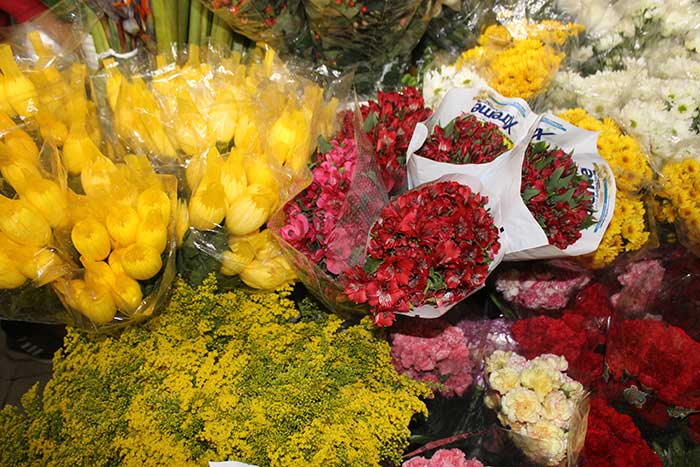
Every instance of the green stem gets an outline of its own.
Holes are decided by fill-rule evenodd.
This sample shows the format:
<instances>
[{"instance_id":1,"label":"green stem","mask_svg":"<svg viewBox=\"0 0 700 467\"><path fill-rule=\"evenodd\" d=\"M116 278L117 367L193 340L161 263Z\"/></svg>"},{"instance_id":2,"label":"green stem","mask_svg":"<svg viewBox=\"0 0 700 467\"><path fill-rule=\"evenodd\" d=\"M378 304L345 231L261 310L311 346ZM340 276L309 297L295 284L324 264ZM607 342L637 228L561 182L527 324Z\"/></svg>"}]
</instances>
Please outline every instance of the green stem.
<instances>
[{"instance_id":1,"label":"green stem","mask_svg":"<svg viewBox=\"0 0 700 467\"><path fill-rule=\"evenodd\" d=\"M217 16L213 19L211 34L210 36L211 44L214 47L224 49L228 49L233 35L232 30L228 26L222 19Z\"/></svg>"},{"instance_id":2,"label":"green stem","mask_svg":"<svg viewBox=\"0 0 700 467\"><path fill-rule=\"evenodd\" d=\"M157 48L159 54L167 54L172 51L172 44L174 43L176 34L176 22L173 18L173 8L167 6L165 0L151 0L152 15L155 21Z\"/></svg>"},{"instance_id":3,"label":"green stem","mask_svg":"<svg viewBox=\"0 0 700 467\"><path fill-rule=\"evenodd\" d=\"M203 16L204 8L203 4L198 0L193 0L190 5L189 20L189 26L187 42L197 44L200 36L201 18Z\"/></svg>"},{"instance_id":4,"label":"green stem","mask_svg":"<svg viewBox=\"0 0 700 467\"><path fill-rule=\"evenodd\" d=\"M188 35L188 31L189 17L191 5L191 1L199 3L199 0L178 0L178 44L181 48L187 43Z\"/></svg>"},{"instance_id":5,"label":"green stem","mask_svg":"<svg viewBox=\"0 0 700 467\"><path fill-rule=\"evenodd\" d=\"M92 23L91 35L95 46L96 53L99 54L109 49L109 42L106 34L102 24L97 18L93 11L88 8L85 13L87 18L88 23Z\"/></svg>"},{"instance_id":6,"label":"green stem","mask_svg":"<svg viewBox=\"0 0 700 467\"><path fill-rule=\"evenodd\" d=\"M211 17L212 13L206 9L202 14L201 18L200 31L200 35L198 40L199 46L207 46L207 39L209 36L209 31L211 23Z\"/></svg>"}]
</instances>

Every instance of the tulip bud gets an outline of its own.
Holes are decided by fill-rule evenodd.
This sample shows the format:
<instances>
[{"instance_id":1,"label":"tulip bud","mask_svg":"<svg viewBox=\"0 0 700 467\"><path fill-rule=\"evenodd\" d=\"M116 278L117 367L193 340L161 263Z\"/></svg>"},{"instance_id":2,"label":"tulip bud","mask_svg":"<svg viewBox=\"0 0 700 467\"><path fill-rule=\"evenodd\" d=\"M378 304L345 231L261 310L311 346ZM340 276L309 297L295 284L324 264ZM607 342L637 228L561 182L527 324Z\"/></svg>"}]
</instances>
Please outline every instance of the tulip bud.
<instances>
[{"instance_id":1,"label":"tulip bud","mask_svg":"<svg viewBox=\"0 0 700 467\"><path fill-rule=\"evenodd\" d=\"M16 158L0 165L0 171L3 177L14 189L18 193L22 193L30 187L30 181L41 177L38 167L33 163L22 158Z\"/></svg>"},{"instance_id":2,"label":"tulip bud","mask_svg":"<svg viewBox=\"0 0 700 467\"><path fill-rule=\"evenodd\" d=\"M160 253L166 248L168 234L167 226L157 211L151 211L146 217L141 219L141 222L138 228L137 243L150 246L152 247Z\"/></svg>"},{"instance_id":3,"label":"tulip bud","mask_svg":"<svg viewBox=\"0 0 700 467\"><path fill-rule=\"evenodd\" d=\"M303 153L305 159L307 156L310 134L310 128L303 113L297 110L293 111L289 111L285 110L279 118L275 122L270 130L267 142L270 155L281 165L290 161L298 154Z\"/></svg>"},{"instance_id":4,"label":"tulip bud","mask_svg":"<svg viewBox=\"0 0 700 467\"><path fill-rule=\"evenodd\" d=\"M240 277L243 282L250 287L263 290L268 290L277 288L294 279L294 275L290 273L291 269L284 258L279 257L266 261L253 260L240 274Z\"/></svg>"},{"instance_id":5,"label":"tulip bud","mask_svg":"<svg viewBox=\"0 0 700 467\"><path fill-rule=\"evenodd\" d=\"M106 220L106 226L111 238L117 246L126 246L136 242L137 235L140 223L140 219L136 210L126 205L118 205L110 208Z\"/></svg>"},{"instance_id":6,"label":"tulip bud","mask_svg":"<svg viewBox=\"0 0 700 467\"><path fill-rule=\"evenodd\" d=\"M250 153L259 153L261 145L261 138L255 121L251 117L251 113L247 112L240 112L236 125L234 135L234 140L237 148Z\"/></svg>"},{"instance_id":7,"label":"tulip bud","mask_svg":"<svg viewBox=\"0 0 700 467\"><path fill-rule=\"evenodd\" d=\"M125 248L121 254L119 260L126 274L132 278L138 280L147 280L152 278L159 272L162 267L162 262L160 254L157 250L150 246L137 243Z\"/></svg>"},{"instance_id":8,"label":"tulip bud","mask_svg":"<svg viewBox=\"0 0 700 467\"><path fill-rule=\"evenodd\" d=\"M217 181L202 182L194 193L189 204L189 213L190 225L196 229L201 230L208 230L214 228L221 223L226 215L226 202L225 193L221 184Z\"/></svg>"},{"instance_id":9,"label":"tulip bud","mask_svg":"<svg viewBox=\"0 0 700 467\"><path fill-rule=\"evenodd\" d=\"M256 184L266 186L275 191L278 191L278 181L268 164L264 159L257 157L244 158L244 165L248 184Z\"/></svg>"},{"instance_id":10,"label":"tulip bud","mask_svg":"<svg viewBox=\"0 0 700 467\"><path fill-rule=\"evenodd\" d=\"M226 226L229 232L234 235L247 235L257 230L268 220L270 213L270 206L268 200L261 196L247 193L232 200L226 216Z\"/></svg>"},{"instance_id":11,"label":"tulip bud","mask_svg":"<svg viewBox=\"0 0 700 467\"><path fill-rule=\"evenodd\" d=\"M274 212L277 207L280 200L279 192L271 187L265 185L255 184L250 184L247 188L247 192L251 195L260 199L264 199L269 205L270 212Z\"/></svg>"},{"instance_id":12,"label":"tulip bud","mask_svg":"<svg viewBox=\"0 0 700 467\"><path fill-rule=\"evenodd\" d=\"M153 174L153 168L147 157L140 155L129 154L124 157L124 161L126 166L138 173L147 174Z\"/></svg>"},{"instance_id":13,"label":"tulip bud","mask_svg":"<svg viewBox=\"0 0 700 467\"><path fill-rule=\"evenodd\" d=\"M0 230L8 236L13 241L23 245L39 247L45 246L50 242L52 235L51 227L39 212L21 200L10 200L1 196L0 201Z\"/></svg>"},{"instance_id":14,"label":"tulip bud","mask_svg":"<svg viewBox=\"0 0 700 467\"><path fill-rule=\"evenodd\" d=\"M243 156L240 151L233 149L221 168L220 175L221 182L225 192L226 198L230 201L245 193L248 185L247 177L243 161Z\"/></svg>"},{"instance_id":15,"label":"tulip bud","mask_svg":"<svg viewBox=\"0 0 700 467\"><path fill-rule=\"evenodd\" d=\"M130 277L124 274L115 275L115 280L112 292L113 297L118 309L127 314L131 314L135 312L141 304L143 300L143 294L139 283Z\"/></svg>"},{"instance_id":16,"label":"tulip bud","mask_svg":"<svg viewBox=\"0 0 700 467\"><path fill-rule=\"evenodd\" d=\"M77 222L74 226L71 233L71 237L73 244L78 252L83 256L90 260L99 261L106 259L109 255L111 250L110 238L107 229L99 222L93 218L90 218Z\"/></svg>"},{"instance_id":17,"label":"tulip bud","mask_svg":"<svg viewBox=\"0 0 700 467\"><path fill-rule=\"evenodd\" d=\"M255 251L253 247L249 242L242 240L229 245L229 250L225 251L224 252L221 259L221 274L229 276L233 276L238 274L254 260L255 256Z\"/></svg>"},{"instance_id":18,"label":"tulip bud","mask_svg":"<svg viewBox=\"0 0 700 467\"><path fill-rule=\"evenodd\" d=\"M125 248L120 248L112 251L108 259L108 263L111 268L116 275L121 275L126 274L121 262Z\"/></svg>"},{"instance_id":19,"label":"tulip bud","mask_svg":"<svg viewBox=\"0 0 700 467\"><path fill-rule=\"evenodd\" d=\"M114 286L115 278L115 274L109 265L103 261L93 261L84 257L79 258L85 269L84 278L85 283L88 287L110 289Z\"/></svg>"},{"instance_id":20,"label":"tulip bud","mask_svg":"<svg viewBox=\"0 0 700 467\"><path fill-rule=\"evenodd\" d=\"M87 166L101 154L94 142L90 138L85 129L84 124L74 123L63 146L62 157L63 163L70 174L80 174L84 169Z\"/></svg>"},{"instance_id":21,"label":"tulip bud","mask_svg":"<svg viewBox=\"0 0 700 467\"><path fill-rule=\"evenodd\" d=\"M137 211L140 218L145 219L151 211L155 211L159 213L163 221L167 223L170 219L172 204L170 197L158 186L151 186L140 194L137 201Z\"/></svg>"},{"instance_id":22,"label":"tulip bud","mask_svg":"<svg viewBox=\"0 0 700 467\"><path fill-rule=\"evenodd\" d=\"M234 138L237 118L237 104L231 91L221 93L217 100L206 112L208 118L210 131L212 132L217 142L223 143L227 143Z\"/></svg>"},{"instance_id":23,"label":"tulip bud","mask_svg":"<svg viewBox=\"0 0 700 467\"><path fill-rule=\"evenodd\" d=\"M5 251L0 250L0 289L12 289L20 287L26 282L26 278L19 270Z\"/></svg>"},{"instance_id":24,"label":"tulip bud","mask_svg":"<svg viewBox=\"0 0 700 467\"><path fill-rule=\"evenodd\" d=\"M72 281L73 300L75 304L75 308L89 319L96 324L106 324L111 322L116 316L116 307L109 290L102 287L90 287L82 281L77 281ZM78 283L82 282L82 286Z\"/></svg>"},{"instance_id":25,"label":"tulip bud","mask_svg":"<svg viewBox=\"0 0 700 467\"><path fill-rule=\"evenodd\" d=\"M68 221L68 202L66 192L61 189L59 185L51 180L39 177L32 180L30 185L21 193L21 197L24 199L42 215L49 223L51 227L57 227L65 225Z\"/></svg>"},{"instance_id":26,"label":"tulip bud","mask_svg":"<svg viewBox=\"0 0 700 467\"><path fill-rule=\"evenodd\" d=\"M114 184L112 176L116 174L117 170L113 162L103 155L99 154L95 159L83 166L81 173L81 182L83 190L88 196L95 197L104 196L110 193Z\"/></svg>"},{"instance_id":27,"label":"tulip bud","mask_svg":"<svg viewBox=\"0 0 700 467\"><path fill-rule=\"evenodd\" d=\"M2 44L0 47L0 67L4 76L4 81L5 91L12 109L19 115L24 118L31 116L38 108L37 104L38 97L36 89L31 81L25 77L18 67L14 59L10 44Z\"/></svg>"},{"instance_id":28,"label":"tulip bud","mask_svg":"<svg viewBox=\"0 0 700 467\"><path fill-rule=\"evenodd\" d=\"M35 249L26 256L18 255L22 259L18 266L23 275L32 280L38 286L51 282L62 276L67 270L66 266L59 256L53 250L46 248L42 248L37 250Z\"/></svg>"}]
</instances>

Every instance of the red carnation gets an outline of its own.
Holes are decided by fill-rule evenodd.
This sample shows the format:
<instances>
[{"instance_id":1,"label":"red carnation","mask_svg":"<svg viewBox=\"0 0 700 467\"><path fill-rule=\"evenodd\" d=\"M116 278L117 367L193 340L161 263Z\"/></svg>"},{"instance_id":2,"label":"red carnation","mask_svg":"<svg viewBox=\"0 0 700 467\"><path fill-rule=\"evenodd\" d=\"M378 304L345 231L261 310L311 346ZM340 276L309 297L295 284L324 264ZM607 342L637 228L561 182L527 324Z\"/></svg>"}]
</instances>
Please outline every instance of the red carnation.
<instances>
[{"instance_id":1,"label":"red carnation","mask_svg":"<svg viewBox=\"0 0 700 467\"><path fill-rule=\"evenodd\" d=\"M558 148L550 149L547 143L539 142L528 146L522 171L521 194L523 200L532 214L546 234L550 244L562 250L575 243L581 236L581 231L593 225L592 208L592 196L589 191L590 181L585 177L577 173L577 167L570 155Z\"/></svg>"},{"instance_id":2,"label":"red carnation","mask_svg":"<svg viewBox=\"0 0 700 467\"><path fill-rule=\"evenodd\" d=\"M499 232L486 206L487 198L456 182L450 181L427 184L397 197L385 206L370 232L365 268L356 267L348 274L345 292L356 303L369 303L378 325L385 325L394 312L409 312L412 308L427 304L441 306L456 303L483 285L489 272L489 266L500 249Z\"/></svg>"},{"instance_id":3,"label":"red carnation","mask_svg":"<svg viewBox=\"0 0 700 467\"><path fill-rule=\"evenodd\" d=\"M662 462L656 453L648 446L630 417L619 413L607 404L603 399L594 398L591 403L584 449L584 456L583 467L625 467L629 466L642 467L662 467Z\"/></svg>"}]
</instances>

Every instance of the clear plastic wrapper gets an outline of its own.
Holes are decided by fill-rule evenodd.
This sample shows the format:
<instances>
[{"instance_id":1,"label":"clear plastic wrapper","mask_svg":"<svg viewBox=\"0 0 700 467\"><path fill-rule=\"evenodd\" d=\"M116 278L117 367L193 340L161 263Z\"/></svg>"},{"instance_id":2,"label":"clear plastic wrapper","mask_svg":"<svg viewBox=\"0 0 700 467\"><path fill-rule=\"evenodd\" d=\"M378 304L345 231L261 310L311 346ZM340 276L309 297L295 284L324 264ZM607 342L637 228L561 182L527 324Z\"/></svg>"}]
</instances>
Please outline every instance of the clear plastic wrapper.
<instances>
[{"instance_id":1,"label":"clear plastic wrapper","mask_svg":"<svg viewBox=\"0 0 700 467\"><path fill-rule=\"evenodd\" d=\"M375 86L390 77L392 67L397 68L393 73L396 83L411 53L425 32L428 23L441 3L427 0L392 0L381 2L356 2L352 0L345 2L331 2L323 0L303 0L315 48L322 63L334 69L345 70L351 67L355 68L355 80L358 91L362 93L372 91Z\"/></svg>"},{"instance_id":2,"label":"clear plastic wrapper","mask_svg":"<svg viewBox=\"0 0 700 467\"><path fill-rule=\"evenodd\" d=\"M267 43L282 53L291 52L302 52L308 49L310 44L308 28L304 11L302 0L206 0L202 3L230 26L233 30L254 41Z\"/></svg>"},{"instance_id":3,"label":"clear plastic wrapper","mask_svg":"<svg viewBox=\"0 0 700 467\"><path fill-rule=\"evenodd\" d=\"M620 262L607 275L613 291L611 298L615 313L611 322L606 354L606 364L612 381L630 403L644 408L646 401L657 400L669 407L669 416L685 417L689 410L700 410L700 382L697 377L700 367L700 361L697 357L700 346L700 322L697 316L697 305L700 298L700 290L697 285L700 274L700 262L681 248L651 250L635 260Z\"/></svg>"}]
</instances>

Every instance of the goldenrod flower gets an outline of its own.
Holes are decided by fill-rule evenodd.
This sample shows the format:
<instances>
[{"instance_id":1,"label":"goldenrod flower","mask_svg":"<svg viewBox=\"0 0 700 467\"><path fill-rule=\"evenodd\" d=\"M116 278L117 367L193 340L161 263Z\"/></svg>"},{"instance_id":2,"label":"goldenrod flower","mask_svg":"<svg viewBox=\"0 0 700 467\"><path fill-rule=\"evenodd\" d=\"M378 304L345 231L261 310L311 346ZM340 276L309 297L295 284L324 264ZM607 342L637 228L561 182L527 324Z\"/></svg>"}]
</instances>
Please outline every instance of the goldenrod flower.
<instances>
[{"instance_id":1,"label":"goldenrod flower","mask_svg":"<svg viewBox=\"0 0 700 467\"><path fill-rule=\"evenodd\" d=\"M6 251L0 250L0 289L13 289L21 286L25 283L27 279L16 266L13 260L8 255Z\"/></svg>"},{"instance_id":2,"label":"goldenrod flower","mask_svg":"<svg viewBox=\"0 0 700 467\"><path fill-rule=\"evenodd\" d=\"M240 236L249 234L257 230L268 220L270 213L270 206L269 201L263 196L255 194L246 193L232 200L226 215L226 227L231 234Z\"/></svg>"},{"instance_id":3,"label":"goldenrod flower","mask_svg":"<svg viewBox=\"0 0 700 467\"><path fill-rule=\"evenodd\" d=\"M117 205L110 208L106 218L106 227L110 236L114 242L116 246L126 246L135 243L139 229L140 219L136 210L129 206L125 205Z\"/></svg>"},{"instance_id":4,"label":"goldenrod flower","mask_svg":"<svg viewBox=\"0 0 700 467\"><path fill-rule=\"evenodd\" d=\"M162 262L160 253L154 248L150 246L137 243L125 248L119 257L119 262L125 273L132 278L138 280L147 280L152 278L159 272L162 267Z\"/></svg>"},{"instance_id":5,"label":"goldenrod flower","mask_svg":"<svg viewBox=\"0 0 700 467\"><path fill-rule=\"evenodd\" d=\"M143 301L143 294L140 286L138 282L125 274L117 274L114 283L112 290L113 297L118 309L127 314L131 314L135 312Z\"/></svg>"},{"instance_id":6,"label":"goldenrod flower","mask_svg":"<svg viewBox=\"0 0 700 467\"><path fill-rule=\"evenodd\" d=\"M165 249L168 238L167 224L166 224L158 211L152 211L141 219L136 239L137 243L152 247L160 253Z\"/></svg>"},{"instance_id":7,"label":"goldenrod flower","mask_svg":"<svg viewBox=\"0 0 700 467\"><path fill-rule=\"evenodd\" d=\"M107 229L99 222L93 218L89 218L79 221L74 225L71 233L71 237L73 244L78 252L87 259L98 261L104 260L109 256L111 249L110 238Z\"/></svg>"},{"instance_id":8,"label":"goldenrod flower","mask_svg":"<svg viewBox=\"0 0 700 467\"><path fill-rule=\"evenodd\" d=\"M57 227L64 226L68 220L68 202L66 192L55 182L51 180L40 177L32 179L30 184L21 193L21 197L25 200L41 214L49 223L51 227Z\"/></svg>"},{"instance_id":9,"label":"goldenrod flower","mask_svg":"<svg viewBox=\"0 0 700 467\"><path fill-rule=\"evenodd\" d=\"M225 193L221 183L215 180L201 183L194 193L189 204L189 215L190 225L199 230L206 230L214 228L222 222L227 212Z\"/></svg>"},{"instance_id":10,"label":"goldenrod flower","mask_svg":"<svg viewBox=\"0 0 700 467\"><path fill-rule=\"evenodd\" d=\"M39 247L47 245L50 241L52 236L51 228L49 224L39 212L22 200L10 200L4 197L0 197L0 230L4 233L12 240L20 244Z\"/></svg>"}]
</instances>

